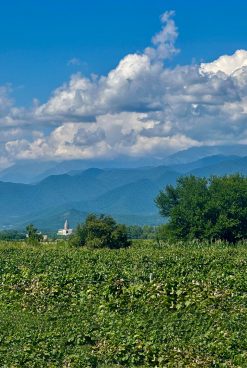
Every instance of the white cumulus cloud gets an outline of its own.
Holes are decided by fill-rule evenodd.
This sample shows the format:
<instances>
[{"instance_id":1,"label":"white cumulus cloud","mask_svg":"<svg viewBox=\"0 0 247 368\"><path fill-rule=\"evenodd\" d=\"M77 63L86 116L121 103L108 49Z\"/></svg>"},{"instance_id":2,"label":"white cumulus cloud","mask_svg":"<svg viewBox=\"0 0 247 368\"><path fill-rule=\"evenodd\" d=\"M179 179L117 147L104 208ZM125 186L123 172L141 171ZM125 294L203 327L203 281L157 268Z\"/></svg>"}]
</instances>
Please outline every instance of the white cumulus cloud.
<instances>
[{"instance_id":1,"label":"white cumulus cloud","mask_svg":"<svg viewBox=\"0 0 247 368\"><path fill-rule=\"evenodd\" d=\"M202 63L201 66L201 71L205 73L211 73L216 74L217 72L221 72L229 76L231 75L238 70L242 69L243 67L247 67L247 51L245 50L238 50L232 55L224 55L220 57L216 60L210 63Z\"/></svg>"},{"instance_id":2,"label":"white cumulus cloud","mask_svg":"<svg viewBox=\"0 0 247 368\"><path fill-rule=\"evenodd\" d=\"M106 76L96 76L86 77L79 73L72 75L69 81L54 91L50 99L45 103L40 105L36 102L30 109L16 108L9 97L8 87L0 87L0 129L5 131L0 142L0 153L9 163L22 158L45 159L83 158L88 159L100 158L111 159L120 157L161 157L173 152L193 146L240 143L247 141L247 51L241 49L231 56L223 56L216 60L206 64L177 66L169 69L164 62L178 52L175 45L178 34L173 12L166 12L161 16L162 30L153 37L151 46L146 48L143 52L126 55Z\"/></svg>"}]
</instances>

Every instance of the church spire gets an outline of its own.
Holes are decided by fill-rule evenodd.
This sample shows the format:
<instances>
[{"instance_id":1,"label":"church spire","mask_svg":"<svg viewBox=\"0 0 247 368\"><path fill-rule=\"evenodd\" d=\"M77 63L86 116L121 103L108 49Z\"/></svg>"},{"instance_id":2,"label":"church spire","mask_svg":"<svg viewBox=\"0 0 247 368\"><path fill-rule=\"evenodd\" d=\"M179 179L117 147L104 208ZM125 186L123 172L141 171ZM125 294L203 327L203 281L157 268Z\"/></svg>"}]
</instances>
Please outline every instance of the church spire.
<instances>
[{"instance_id":1,"label":"church spire","mask_svg":"<svg viewBox=\"0 0 247 368\"><path fill-rule=\"evenodd\" d=\"M66 219L65 223L64 224L64 230L68 230L69 228L68 220Z\"/></svg>"}]
</instances>

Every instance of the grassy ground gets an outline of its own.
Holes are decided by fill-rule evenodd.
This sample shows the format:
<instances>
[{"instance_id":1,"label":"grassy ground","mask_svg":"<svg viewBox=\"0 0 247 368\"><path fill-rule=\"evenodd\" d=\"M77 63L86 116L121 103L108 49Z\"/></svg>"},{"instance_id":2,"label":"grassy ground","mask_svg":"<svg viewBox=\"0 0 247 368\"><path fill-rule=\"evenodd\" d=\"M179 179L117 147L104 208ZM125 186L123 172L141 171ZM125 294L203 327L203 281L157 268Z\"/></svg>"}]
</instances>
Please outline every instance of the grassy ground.
<instances>
[{"instance_id":1,"label":"grassy ground","mask_svg":"<svg viewBox=\"0 0 247 368\"><path fill-rule=\"evenodd\" d=\"M200 244L174 245L168 244L158 247L150 242L138 241L131 248L117 251L101 250L70 249L64 244L31 247L24 244L6 243L0 245L0 367L99 367L103 368L124 367L247 367L247 244L233 246Z\"/></svg>"}]
</instances>

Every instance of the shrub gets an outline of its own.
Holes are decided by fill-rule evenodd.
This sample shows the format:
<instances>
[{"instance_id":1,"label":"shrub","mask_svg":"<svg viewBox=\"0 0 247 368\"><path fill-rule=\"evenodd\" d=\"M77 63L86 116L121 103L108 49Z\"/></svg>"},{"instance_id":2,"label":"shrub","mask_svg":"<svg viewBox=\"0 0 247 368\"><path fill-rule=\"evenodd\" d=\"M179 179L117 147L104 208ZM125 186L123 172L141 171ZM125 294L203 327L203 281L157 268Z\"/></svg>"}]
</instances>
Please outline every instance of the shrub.
<instances>
[{"instance_id":1,"label":"shrub","mask_svg":"<svg viewBox=\"0 0 247 368\"><path fill-rule=\"evenodd\" d=\"M74 234L70 237L70 244L78 247L82 246L86 246L92 248L117 248L126 247L130 245L127 235L127 230L125 226L120 224L117 224L114 219L110 216L102 215L98 216L94 214L90 214L86 219L85 223L78 225L76 229Z\"/></svg>"},{"instance_id":2,"label":"shrub","mask_svg":"<svg viewBox=\"0 0 247 368\"><path fill-rule=\"evenodd\" d=\"M27 242L31 244L35 244L39 243L42 239L42 234L38 232L38 229L34 227L34 225L33 224L29 224L26 228L27 236Z\"/></svg>"}]
</instances>

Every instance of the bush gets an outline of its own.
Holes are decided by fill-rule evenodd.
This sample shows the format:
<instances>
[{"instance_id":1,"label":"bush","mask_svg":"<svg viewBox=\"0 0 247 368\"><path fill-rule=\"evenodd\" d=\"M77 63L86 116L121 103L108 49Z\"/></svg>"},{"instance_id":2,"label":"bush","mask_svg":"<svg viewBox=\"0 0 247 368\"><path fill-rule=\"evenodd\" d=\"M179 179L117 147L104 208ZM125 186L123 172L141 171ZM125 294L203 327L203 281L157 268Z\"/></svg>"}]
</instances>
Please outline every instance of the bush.
<instances>
[{"instance_id":1,"label":"bush","mask_svg":"<svg viewBox=\"0 0 247 368\"><path fill-rule=\"evenodd\" d=\"M130 244L128 240L126 227L123 225L117 224L114 219L110 216L101 215L97 216L94 214L89 214L84 224L78 225L74 233L71 237L69 241L72 246L86 246L92 248L106 248L104 247L113 248L120 248L129 246Z\"/></svg>"},{"instance_id":2,"label":"bush","mask_svg":"<svg viewBox=\"0 0 247 368\"><path fill-rule=\"evenodd\" d=\"M40 232L39 233L37 228L35 228L33 224L29 224L26 228L27 234L27 242L30 244L35 245L39 243L42 239L43 238L41 233Z\"/></svg>"}]
</instances>

